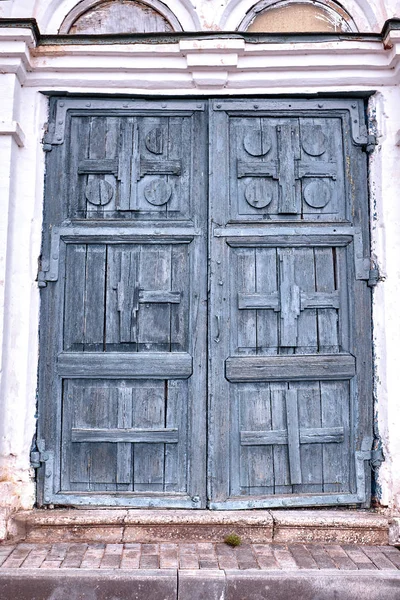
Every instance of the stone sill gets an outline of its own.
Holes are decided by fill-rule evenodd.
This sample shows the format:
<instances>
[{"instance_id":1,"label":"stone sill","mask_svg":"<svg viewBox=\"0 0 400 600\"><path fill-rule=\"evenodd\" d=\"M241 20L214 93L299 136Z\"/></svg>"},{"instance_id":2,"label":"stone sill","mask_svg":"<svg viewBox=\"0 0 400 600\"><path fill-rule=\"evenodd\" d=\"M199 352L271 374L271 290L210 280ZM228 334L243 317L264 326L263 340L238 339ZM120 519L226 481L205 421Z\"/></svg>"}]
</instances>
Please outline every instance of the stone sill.
<instances>
[{"instance_id":1,"label":"stone sill","mask_svg":"<svg viewBox=\"0 0 400 600\"><path fill-rule=\"evenodd\" d=\"M9 524L9 537L32 542L73 541L91 541L113 543L136 542L149 543L153 542L200 541L222 541L227 534L236 533L241 536L243 542L256 543L345 543L375 545L385 545L389 543L389 536L392 544L398 543L398 524L394 520L371 511L339 510L268 510L246 511L215 511L112 509L76 510L72 509L22 511L13 515Z\"/></svg>"}]
</instances>

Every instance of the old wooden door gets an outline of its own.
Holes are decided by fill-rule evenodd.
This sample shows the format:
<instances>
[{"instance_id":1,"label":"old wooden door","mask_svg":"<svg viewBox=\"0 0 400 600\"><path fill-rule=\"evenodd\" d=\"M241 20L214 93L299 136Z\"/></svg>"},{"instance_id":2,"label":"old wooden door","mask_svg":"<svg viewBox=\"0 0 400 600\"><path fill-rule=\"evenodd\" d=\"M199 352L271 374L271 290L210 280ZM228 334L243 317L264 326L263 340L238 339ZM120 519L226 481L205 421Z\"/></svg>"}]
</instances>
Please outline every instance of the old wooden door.
<instances>
[{"instance_id":1,"label":"old wooden door","mask_svg":"<svg viewBox=\"0 0 400 600\"><path fill-rule=\"evenodd\" d=\"M41 277L44 285L42 297L39 450L45 448L40 457L46 464L40 499L43 503L180 507L205 507L206 321L206 187L204 178L206 166L205 102L163 102L64 98L53 100L48 145L43 257L50 257Z\"/></svg>"},{"instance_id":2,"label":"old wooden door","mask_svg":"<svg viewBox=\"0 0 400 600\"><path fill-rule=\"evenodd\" d=\"M369 460L371 445L371 368L370 291L365 280L369 270L368 210L366 192L366 156L361 147L366 141L362 102L346 100L258 100L212 101L210 129L212 138L211 211L210 394L209 495L212 508L246 508L361 503L369 501Z\"/></svg>"},{"instance_id":3,"label":"old wooden door","mask_svg":"<svg viewBox=\"0 0 400 600\"><path fill-rule=\"evenodd\" d=\"M51 117L45 148L48 152L43 255L39 424L36 453L41 503L210 508L220 509L295 505L368 504L369 471L367 463L371 446L371 360L367 196L363 102L356 100L155 101L115 99L53 98ZM206 446L208 439L208 487L206 476Z\"/></svg>"}]
</instances>

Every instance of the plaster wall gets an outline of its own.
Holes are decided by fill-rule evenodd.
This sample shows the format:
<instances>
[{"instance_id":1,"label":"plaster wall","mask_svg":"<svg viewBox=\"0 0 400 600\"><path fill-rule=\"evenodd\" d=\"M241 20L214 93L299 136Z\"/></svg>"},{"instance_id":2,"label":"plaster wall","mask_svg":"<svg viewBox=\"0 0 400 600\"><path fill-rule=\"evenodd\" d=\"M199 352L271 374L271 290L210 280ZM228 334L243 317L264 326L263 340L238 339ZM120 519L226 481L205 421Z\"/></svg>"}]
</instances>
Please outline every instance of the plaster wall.
<instances>
[{"instance_id":1,"label":"plaster wall","mask_svg":"<svg viewBox=\"0 0 400 600\"><path fill-rule=\"evenodd\" d=\"M256 0L169 0L166 4L179 20L184 30L189 31L208 30L215 31L219 30L232 31L237 29L247 12L256 4ZM78 0L1 0L0 7L0 17L6 17L23 18L32 17L37 19L39 27L43 33L57 33L60 26L66 15L78 4ZM359 31L365 32L370 31L379 32L387 19L400 16L400 0L341 0L341 4L354 19Z\"/></svg>"},{"instance_id":2,"label":"plaster wall","mask_svg":"<svg viewBox=\"0 0 400 600\"><path fill-rule=\"evenodd\" d=\"M398 301L400 294L400 248L398 191L400 187L400 111L400 32L395 32L385 41L351 41L311 43L247 44L242 39L186 40L164 45L56 46L36 46L30 29L0 29L0 98L2 113L0 131L0 319L0 505L27 508L33 506L35 494L32 472L29 465L29 449L35 430L39 297L36 279L40 249L44 170L44 154L41 143L47 115L46 91L113 94L202 95L300 94L350 92L373 92L370 102L371 130L378 135L378 145L370 158L370 185L372 246L384 278L375 289L373 311L377 429L381 438L386 459L379 472L380 502L396 511L400 510L400 415L397 399L400 377L397 355L400 324ZM56 3L28 0L6 1L0 7L3 16L24 17L35 16L42 19L44 31L56 26L45 20L45 7L53 6L60 23L66 15L57 13ZM380 26L388 15L399 14L399 2L373 5ZM208 1L218 15L220 3ZM248 5L242 0L242 18Z\"/></svg>"}]
</instances>

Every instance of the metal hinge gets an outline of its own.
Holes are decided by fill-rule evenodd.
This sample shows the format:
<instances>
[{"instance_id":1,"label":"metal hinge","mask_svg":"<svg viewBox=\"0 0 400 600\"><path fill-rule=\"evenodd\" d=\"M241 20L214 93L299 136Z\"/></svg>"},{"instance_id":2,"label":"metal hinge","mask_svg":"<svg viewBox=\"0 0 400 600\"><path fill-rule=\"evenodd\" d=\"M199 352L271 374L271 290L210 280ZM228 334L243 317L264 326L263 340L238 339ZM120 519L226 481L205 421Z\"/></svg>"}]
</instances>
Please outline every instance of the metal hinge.
<instances>
[{"instance_id":1,"label":"metal hinge","mask_svg":"<svg viewBox=\"0 0 400 600\"><path fill-rule=\"evenodd\" d=\"M31 451L30 456L30 460L32 468L38 469L44 463L49 460L50 456L49 452L45 451L45 441L42 439L36 439L36 449Z\"/></svg>"},{"instance_id":2,"label":"metal hinge","mask_svg":"<svg viewBox=\"0 0 400 600\"><path fill-rule=\"evenodd\" d=\"M373 134L368 134L366 143L364 146L365 152L369 154L370 153L371 153L375 150L375 146L378 144L377 137Z\"/></svg>"},{"instance_id":3,"label":"metal hinge","mask_svg":"<svg viewBox=\"0 0 400 600\"><path fill-rule=\"evenodd\" d=\"M377 285L380 280L381 280L378 266L376 262L372 260L371 259L372 266L369 270L368 277L367 285L370 287L373 287Z\"/></svg>"},{"instance_id":4,"label":"metal hinge","mask_svg":"<svg viewBox=\"0 0 400 600\"><path fill-rule=\"evenodd\" d=\"M48 282L53 282L58 280L59 251L60 233L58 227L53 227L51 231L50 256L49 260L42 259L41 268L38 273L37 280L39 289L46 287Z\"/></svg>"},{"instance_id":5,"label":"metal hinge","mask_svg":"<svg viewBox=\"0 0 400 600\"><path fill-rule=\"evenodd\" d=\"M371 457L370 461L371 467L373 471L377 471L381 465L385 460L385 459L382 448L380 446L375 449L371 451Z\"/></svg>"}]
</instances>

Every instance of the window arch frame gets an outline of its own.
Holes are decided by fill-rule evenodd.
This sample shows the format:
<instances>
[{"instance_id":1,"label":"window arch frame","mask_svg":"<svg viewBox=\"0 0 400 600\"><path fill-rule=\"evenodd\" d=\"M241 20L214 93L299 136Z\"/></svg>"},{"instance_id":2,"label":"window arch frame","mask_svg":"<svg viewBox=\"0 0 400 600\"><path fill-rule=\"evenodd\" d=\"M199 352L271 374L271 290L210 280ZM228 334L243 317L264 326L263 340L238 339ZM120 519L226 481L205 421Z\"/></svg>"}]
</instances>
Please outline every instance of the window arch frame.
<instances>
[{"instance_id":1,"label":"window arch frame","mask_svg":"<svg viewBox=\"0 0 400 600\"><path fill-rule=\"evenodd\" d=\"M59 34L68 35L71 28L76 21L87 12L99 6L108 0L82 0L66 15L59 28ZM159 0L138 0L136 1L158 12L171 26L175 32L182 32L183 28L175 14L162 2Z\"/></svg>"},{"instance_id":2,"label":"window arch frame","mask_svg":"<svg viewBox=\"0 0 400 600\"><path fill-rule=\"evenodd\" d=\"M267 10L297 4L303 4L312 5L322 9L328 13L334 13L343 19L343 21L347 26L347 30L341 33L358 32L359 30L354 20L348 12L338 3L333 0L326 0L322 1L318 0L261 0L252 6L248 11L237 28L237 31L245 32L251 24L252 24L259 14ZM298 32L299 33L311 33L306 31Z\"/></svg>"}]
</instances>

